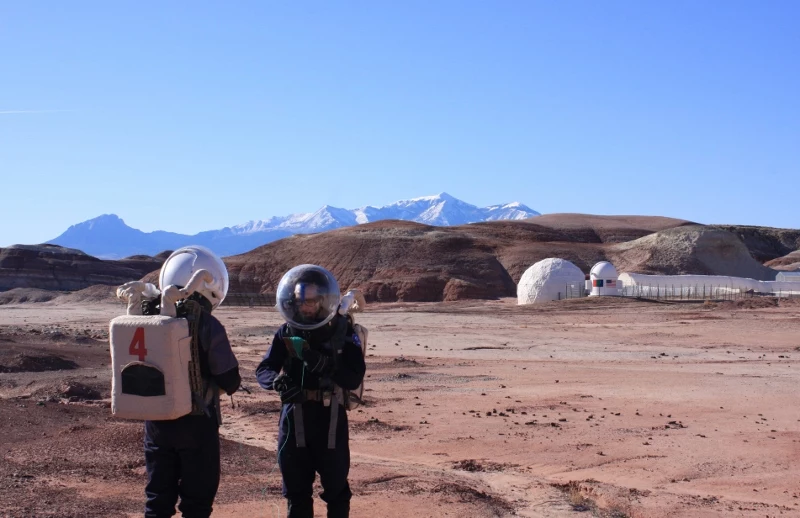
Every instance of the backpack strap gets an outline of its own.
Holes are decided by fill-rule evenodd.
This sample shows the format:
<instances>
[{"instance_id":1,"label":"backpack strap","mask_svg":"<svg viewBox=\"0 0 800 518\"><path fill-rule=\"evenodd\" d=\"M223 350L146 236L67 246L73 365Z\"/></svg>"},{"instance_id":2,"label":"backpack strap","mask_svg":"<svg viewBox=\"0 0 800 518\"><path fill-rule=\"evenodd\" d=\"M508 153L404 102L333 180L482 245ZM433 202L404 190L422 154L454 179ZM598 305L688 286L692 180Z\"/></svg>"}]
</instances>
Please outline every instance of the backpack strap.
<instances>
[{"instance_id":1,"label":"backpack strap","mask_svg":"<svg viewBox=\"0 0 800 518\"><path fill-rule=\"evenodd\" d=\"M328 436L328 449L335 449L336 445L336 436L339 413L338 409L339 405L339 399L338 394L341 390L338 386L331 399L330 408L330 414Z\"/></svg>"},{"instance_id":2,"label":"backpack strap","mask_svg":"<svg viewBox=\"0 0 800 518\"><path fill-rule=\"evenodd\" d=\"M293 415L295 442L297 448L306 448L306 439L302 403L293 403L291 411ZM280 329L281 338L288 338L296 335L292 327L288 323L284 323ZM293 358L289 353L285 358L283 367L286 372L290 371Z\"/></svg>"},{"instance_id":3,"label":"backpack strap","mask_svg":"<svg viewBox=\"0 0 800 518\"><path fill-rule=\"evenodd\" d=\"M292 410L294 419L295 429L295 435L296 447L301 448L305 448L306 444L303 414L302 408L302 404L293 404Z\"/></svg>"},{"instance_id":4,"label":"backpack strap","mask_svg":"<svg viewBox=\"0 0 800 518\"><path fill-rule=\"evenodd\" d=\"M206 331L205 326L201 326L202 314L202 307L196 302L188 299L183 305L186 311L185 317L188 321L191 338L191 358L189 364L189 378L192 395L192 415L204 415L211 417L210 413L206 404L206 394L208 387L202 375L201 361L200 357L201 351L207 349L208 345L201 342L208 342L201 336Z\"/></svg>"}]
</instances>

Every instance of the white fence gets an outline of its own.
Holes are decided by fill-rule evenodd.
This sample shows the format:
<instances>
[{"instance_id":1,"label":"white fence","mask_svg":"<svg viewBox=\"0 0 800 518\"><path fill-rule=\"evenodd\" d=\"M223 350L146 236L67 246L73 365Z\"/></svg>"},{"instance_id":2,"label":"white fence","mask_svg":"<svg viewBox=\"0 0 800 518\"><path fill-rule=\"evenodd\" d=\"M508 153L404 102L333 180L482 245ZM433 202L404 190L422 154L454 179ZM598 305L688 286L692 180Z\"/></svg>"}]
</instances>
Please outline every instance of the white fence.
<instances>
[{"instance_id":1,"label":"white fence","mask_svg":"<svg viewBox=\"0 0 800 518\"><path fill-rule=\"evenodd\" d=\"M664 300L734 300L761 296L778 297L800 297L800 284L788 282L772 281L760 281L752 279L723 276L682 275L670 276L635 274L623 273L620 277L620 295L625 296Z\"/></svg>"}]
</instances>

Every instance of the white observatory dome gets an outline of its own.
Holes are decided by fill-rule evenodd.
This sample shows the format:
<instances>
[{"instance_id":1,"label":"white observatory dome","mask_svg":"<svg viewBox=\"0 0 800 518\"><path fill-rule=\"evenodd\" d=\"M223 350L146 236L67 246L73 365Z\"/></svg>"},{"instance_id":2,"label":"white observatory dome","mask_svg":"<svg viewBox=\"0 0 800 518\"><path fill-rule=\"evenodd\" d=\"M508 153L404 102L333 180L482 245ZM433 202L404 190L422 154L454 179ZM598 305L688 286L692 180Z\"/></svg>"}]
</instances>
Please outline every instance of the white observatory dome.
<instances>
[{"instance_id":1,"label":"white observatory dome","mask_svg":"<svg viewBox=\"0 0 800 518\"><path fill-rule=\"evenodd\" d=\"M612 295L619 295L618 283L618 273L615 267L610 262L602 261L594 265L590 271L591 289L591 296Z\"/></svg>"}]
</instances>

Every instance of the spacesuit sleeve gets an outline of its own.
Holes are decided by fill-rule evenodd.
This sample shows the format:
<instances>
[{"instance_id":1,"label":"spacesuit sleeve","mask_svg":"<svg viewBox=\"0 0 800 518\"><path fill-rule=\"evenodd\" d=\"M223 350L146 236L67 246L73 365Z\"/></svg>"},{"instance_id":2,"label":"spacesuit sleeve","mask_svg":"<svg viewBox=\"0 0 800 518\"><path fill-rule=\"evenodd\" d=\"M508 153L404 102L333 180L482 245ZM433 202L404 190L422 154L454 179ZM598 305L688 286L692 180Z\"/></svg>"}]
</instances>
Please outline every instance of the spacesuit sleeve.
<instances>
[{"instance_id":1,"label":"spacesuit sleeve","mask_svg":"<svg viewBox=\"0 0 800 518\"><path fill-rule=\"evenodd\" d=\"M331 376L334 383L347 390L355 390L363 381L365 373L366 367L362 350L363 345L360 341L357 335L350 326L342 351L341 359L338 363L337 368Z\"/></svg>"},{"instance_id":2,"label":"spacesuit sleeve","mask_svg":"<svg viewBox=\"0 0 800 518\"><path fill-rule=\"evenodd\" d=\"M287 351L282 339L281 331L279 329L275 334L271 346L256 369L256 377L259 384L262 388L269 390L273 390L273 381L280 372L286 359Z\"/></svg>"},{"instance_id":3,"label":"spacesuit sleeve","mask_svg":"<svg viewBox=\"0 0 800 518\"><path fill-rule=\"evenodd\" d=\"M228 394L231 395L237 391L241 382L241 378L238 367L238 362L232 350L225 328L216 318L212 318L211 323L212 326L210 344L208 352L208 365L210 373L217 385Z\"/></svg>"}]
</instances>

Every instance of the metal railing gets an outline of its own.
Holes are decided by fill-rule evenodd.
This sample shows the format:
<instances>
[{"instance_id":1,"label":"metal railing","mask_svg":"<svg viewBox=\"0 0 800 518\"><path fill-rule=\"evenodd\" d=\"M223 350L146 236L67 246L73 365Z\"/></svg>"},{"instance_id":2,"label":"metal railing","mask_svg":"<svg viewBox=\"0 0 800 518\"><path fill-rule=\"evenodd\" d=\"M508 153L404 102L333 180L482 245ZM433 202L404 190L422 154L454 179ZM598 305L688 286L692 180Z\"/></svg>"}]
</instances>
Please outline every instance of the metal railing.
<instances>
[{"instance_id":1,"label":"metal railing","mask_svg":"<svg viewBox=\"0 0 800 518\"><path fill-rule=\"evenodd\" d=\"M713 301L740 300L757 297L800 298L800 286L795 290L775 290L764 292L759 292L723 285L698 285L691 286L669 285L657 285L653 286L637 285L620 286L618 296L655 300L672 301L700 301L709 300ZM565 285L564 291L558 293L558 300L579 298L588 296L584 284L572 283Z\"/></svg>"},{"instance_id":2,"label":"metal railing","mask_svg":"<svg viewBox=\"0 0 800 518\"><path fill-rule=\"evenodd\" d=\"M793 291L778 290L766 292L759 292L722 285L702 285L686 286L664 285L648 286L638 285L620 287L620 296L640 298L655 300L684 301L699 301L710 300L715 301L740 300L757 297L772 297L785 298L800 297L800 289Z\"/></svg>"},{"instance_id":3,"label":"metal railing","mask_svg":"<svg viewBox=\"0 0 800 518\"><path fill-rule=\"evenodd\" d=\"M565 299L571 299L584 297L587 295L585 291L585 282L575 283L566 283L565 286L564 292L559 292L558 296L558 300Z\"/></svg>"}]
</instances>

